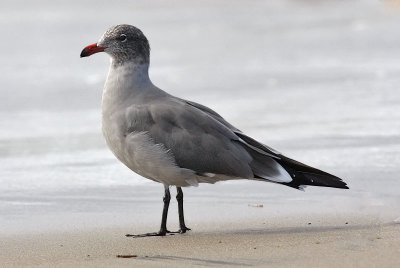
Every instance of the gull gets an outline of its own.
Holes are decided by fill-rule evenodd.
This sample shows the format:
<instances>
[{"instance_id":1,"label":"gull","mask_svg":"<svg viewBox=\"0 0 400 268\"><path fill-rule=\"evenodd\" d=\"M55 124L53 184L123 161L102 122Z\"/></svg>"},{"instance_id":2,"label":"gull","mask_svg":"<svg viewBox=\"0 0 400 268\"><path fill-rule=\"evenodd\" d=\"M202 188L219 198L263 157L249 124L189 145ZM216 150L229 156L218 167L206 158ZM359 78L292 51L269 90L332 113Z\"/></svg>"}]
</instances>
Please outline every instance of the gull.
<instances>
[{"instance_id":1,"label":"gull","mask_svg":"<svg viewBox=\"0 0 400 268\"><path fill-rule=\"evenodd\" d=\"M167 229L167 216L171 196L169 186L176 186L180 229L176 233L184 233L190 230L185 223L184 216L182 187L196 186L200 183L214 183L221 181L243 179L270 182L302 190L306 186L318 186L348 189L346 183L340 178L287 157L268 146L253 139L229 123L215 111L201 104L175 97L155 86L149 78L150 50L149 42L140 29L130 25L123 24L112 27L105 32L97 43L85 47L79 56L86 57L102 51L107 53L111 58L109 71L102 94L102 129L107 145L116 157L131 170L144 177L164 185L163 208L161 226L158 232L133 235L126 235L132 237L163 236L170 233Z\"/></svg>"}]
</instances>

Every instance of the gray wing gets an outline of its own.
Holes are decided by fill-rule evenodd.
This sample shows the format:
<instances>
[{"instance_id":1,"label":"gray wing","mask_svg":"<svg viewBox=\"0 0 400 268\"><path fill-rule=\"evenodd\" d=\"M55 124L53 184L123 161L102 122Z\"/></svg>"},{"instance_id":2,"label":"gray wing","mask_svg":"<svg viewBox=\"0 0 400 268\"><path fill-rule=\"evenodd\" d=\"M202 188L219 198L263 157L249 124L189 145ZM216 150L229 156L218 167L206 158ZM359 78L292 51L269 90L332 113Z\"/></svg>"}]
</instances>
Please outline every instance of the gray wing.
<instances>
[{"instance_id":1,"label":"gray wing","mask_svg":"<svg viewBox=\"0 0 400 268\"><path fill-rule=\"evenodd\" d=\"M232 130L236 132L240 132L240 130L239 130L228 122L221 116L218 113L211 109L201 104L195 102L182 99L178 99L206 113L213 118L218 121L225 126Z\"/></svg>"},{"instance_id":2,"label":"gray wing","mask_svg":"<svg viewBox=\"0 0 400 268\"><path fill-rule=\"evenodd\" d=\"M291 181L290 176L274 158L278 156L248 143L249 138L240 132L212 110L204 106L171 97L166 97L141 106L137 105L131 107L129 117L132 131L146 131L155 143L163 145L174 157L176 163L179 167L193 170L197 173L210 173L221 174L233 177L250 178L261 178L277 182L286 182Z\"/></svg>"},{"instance_id":3,"label":"gray wing","mask_svg":"<svg viewBox=\"0 0 400 268\"><path fill-rule=\"evenodd\" d=\"M238 129L225 120L223 117L213 110L205 106L198 103L186 100L180 99L181 100L194 107L206 113L227 127L231 130L248 146L257 151L261 150L265 153L269 154L271 157L276 158L280 158L281 154L275 150L268 146L259 142L244 134Z\"/></svg>"},{"instance_id":4,"label":"gray wing","mask_svg":"<svg viewBox=\"0 0 400 268\"><path fill-rule=\"evenodd\" d=\"M249 164L252 160L250 154L240 145L239 138L226 126L208 114L185 102L171 97L161 99L144 105L135 105L130 108L127 116L130 121L129 131L146 131L155 143L163 145L174 157L177 165L182 168L190 169L198 173L211 173L227 175L232 177L253 178L254 175Z\"/></svg>"}]
</instances>

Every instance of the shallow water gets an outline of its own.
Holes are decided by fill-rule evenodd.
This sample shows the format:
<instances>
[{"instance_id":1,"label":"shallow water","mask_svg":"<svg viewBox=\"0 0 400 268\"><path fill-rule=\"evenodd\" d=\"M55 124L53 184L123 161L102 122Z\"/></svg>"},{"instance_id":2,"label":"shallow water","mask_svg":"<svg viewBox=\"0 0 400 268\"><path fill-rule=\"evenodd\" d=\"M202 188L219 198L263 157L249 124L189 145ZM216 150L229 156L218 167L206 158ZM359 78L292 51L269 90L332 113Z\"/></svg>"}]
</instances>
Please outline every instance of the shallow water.
<instances>
[{"instance_id":1,"label":"shallow water","mask_svg":"<svg viewBox=\"0 0 400 268\"><path fill-rule=\"evenodd\" d=\"M243 181L206 185L185 190L187 212L192 221L220 217L250 218L271 215L279 216L307 213L336 213L361 214L391 220L400 216L400 91L400 49L400 11L386 1L367 1L272 1L202 2L175 1L170 3L141 1L130 3L123 1L96 1L96 9L91 1L60 3L49 1L30 2L2 1L0 11L0 32L6 41L0 42L1 72L0 128L0 233L127 224L137 220L150 221L159 217L162 186L141 178L120 164L106 147L101 135L100 116L101 91L108 68L108 60L105 54L82 59L78 55L84 46L95 42L106 28L117 23L129 23L139 26L149 38L152 48L151 78L155 84L175 95L202 103L216 110L241 130L291 157L344 178L352 189L345 191L333 189L307 188L305 193L277 185ZM248 203L264 203L262 212L247 207Z\"/></svg>"}]
</instances>

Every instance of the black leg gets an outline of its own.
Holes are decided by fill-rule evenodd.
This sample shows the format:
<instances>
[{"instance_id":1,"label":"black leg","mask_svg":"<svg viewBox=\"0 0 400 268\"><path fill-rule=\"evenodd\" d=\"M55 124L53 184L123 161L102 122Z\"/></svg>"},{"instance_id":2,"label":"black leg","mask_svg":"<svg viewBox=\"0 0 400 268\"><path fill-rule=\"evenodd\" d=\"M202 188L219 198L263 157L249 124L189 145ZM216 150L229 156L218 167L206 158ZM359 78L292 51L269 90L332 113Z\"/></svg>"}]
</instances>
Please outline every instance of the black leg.
<instances>
[{"instance_id":1,"label":"black leg","mask_svg":"<svg viewBox=\"0 0 400 268\"><path fill-rule=\"evenodd\" d=\"M129 234L125 235L128 237L139 237L158 236L164 236L168 233L172 233L168 231L166 226L167 222L167 218L170 201L171 197L170 193L169 188L168 186L165 186L165 193L163 199L164 206L163 208L161 225L160 230L159 232L149 233L141 234L137 235Z\"/></svg>"},{"instance_id":2,"label":"black leg","mask_svg":"<svg viewBox=\"0 0 400 268\"><path fill-rule=\"evenodd\" d=\"M176 198L178 202L178 208L179 218L180 228L179 233L184 233L187 231L191 230L190 228L186 227L184 219L183 201L183 192L181 188L182 187L176 187L177 189L177 194Z\"/></svg>"},{"instance_id":3,"label":"black leg","mask_svg":"<svg viewBox=\"0 0 400 268\"><path fill-rule=\"evenodd\" d=\"M167 221L168 211L171 197L169 189L169 187L165 187L165 193L163 198L164 208L163 206L162 219L159 233L162 235L164 235L168 232L166 227Z\"/></svg>"}]
</instances>

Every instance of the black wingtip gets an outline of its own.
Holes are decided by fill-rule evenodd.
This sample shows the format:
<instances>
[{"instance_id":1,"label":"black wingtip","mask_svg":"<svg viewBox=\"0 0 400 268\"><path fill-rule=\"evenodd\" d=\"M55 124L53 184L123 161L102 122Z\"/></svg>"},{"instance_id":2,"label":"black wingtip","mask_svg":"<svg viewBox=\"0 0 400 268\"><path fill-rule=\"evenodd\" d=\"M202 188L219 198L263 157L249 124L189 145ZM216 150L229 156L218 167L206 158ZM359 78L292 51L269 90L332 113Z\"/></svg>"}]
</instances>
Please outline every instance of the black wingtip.
<instances>
[{"instance_id":1,"label":"black wingtip","mask_svg":"<svg viewBox=\"0 0 400 268\"><path fill-rule=\"evenodd\" d=\"M298 177L297 175L292 181L288 183L281 183L287 186L302 190L304 186L315 186L332 188L345 189L350 189L346 183L341 179L335 176L326 173L324 174L309 174L301 172L297 172Z\"/></svg>"}]
</instances>

